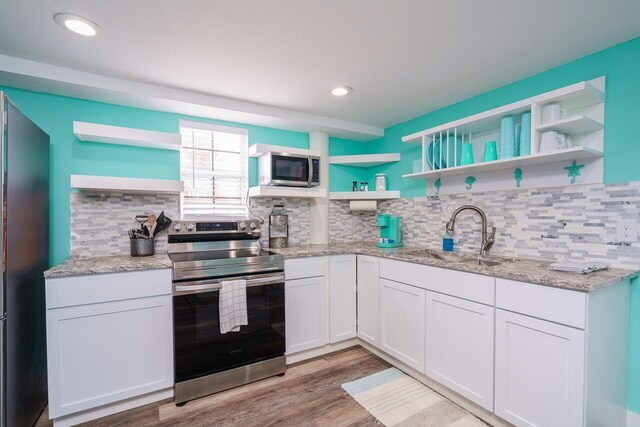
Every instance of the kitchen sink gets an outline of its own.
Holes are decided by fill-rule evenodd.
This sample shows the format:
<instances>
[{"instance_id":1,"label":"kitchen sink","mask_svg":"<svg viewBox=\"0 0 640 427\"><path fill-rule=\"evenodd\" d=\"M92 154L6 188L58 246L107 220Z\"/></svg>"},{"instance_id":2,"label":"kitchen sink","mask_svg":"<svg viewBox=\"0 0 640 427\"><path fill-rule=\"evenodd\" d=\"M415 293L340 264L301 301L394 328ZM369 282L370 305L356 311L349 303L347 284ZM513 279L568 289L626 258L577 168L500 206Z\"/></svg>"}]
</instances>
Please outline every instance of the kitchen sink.
<instances>
[{"instance_id":1,"label":"kitchen sink","mask_svg":"<svg viewBox=\"0 0 640 427\"><path fill-rule=\"evenodd\" d=\"M465 261L464 261L472 264L476 264L480 266L492 267L497 266L502 264L502 262L500 261L496 261L481 259L473 259Z\"/></svg>"},{"instance_id":2,"label":"kitchen sink","mask_svg":"<svg viewBox=\"0 0 640 427\"><path fill-rule=\"evenodd\" d=\"M450 254L435 252L428 250L412 250L405 252L406 254L423 257L450 263L467 263L480 266L491 267L497 266L503 264L503 261L491 260L480 258L467 257L454 254Z\"/></svg>"},{"instance_id":3,"label":"kitchen sink","mask_svg":"<svg viewBox=\"0 0 640 427\"><path fill-rule=\"evenodd\" d=\"M456 255L443 254L439 253L435 253L431 252L430 254L429 252L429 257L435 259L443 261L457 263L475 261L475 260L471 258L463 257Z\"/></svg>"}]
</instances>

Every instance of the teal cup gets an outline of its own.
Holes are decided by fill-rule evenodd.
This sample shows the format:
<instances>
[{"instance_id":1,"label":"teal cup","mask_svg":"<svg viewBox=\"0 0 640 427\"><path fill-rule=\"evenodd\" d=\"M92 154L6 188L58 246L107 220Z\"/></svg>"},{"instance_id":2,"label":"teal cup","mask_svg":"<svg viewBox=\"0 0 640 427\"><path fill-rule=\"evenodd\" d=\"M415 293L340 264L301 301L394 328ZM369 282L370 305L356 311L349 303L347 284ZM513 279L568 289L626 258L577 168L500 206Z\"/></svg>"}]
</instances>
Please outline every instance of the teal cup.
<instances>
[{"instance_id":1,"label":"teal cup","mask_svg":"<svg viewBox=\"0 0 640 427\"><path fill-rule=\"evenodd\" d=\"M483 161L488 162L497 160L497 146L496 141L488 141L485 143Z\"/></svg>"},{"instance_id":2,"label":"teal cup","mask_svg":"<svg viewBox=\"0 0 640 427\"><path fill-rule=\"evenodd\" d=\"M460 161L460 165L469 165L474 163L473 151L473 147L472 144L464 143L466 144L462 144L462 149Z\"/></svg>"}]
</instances>

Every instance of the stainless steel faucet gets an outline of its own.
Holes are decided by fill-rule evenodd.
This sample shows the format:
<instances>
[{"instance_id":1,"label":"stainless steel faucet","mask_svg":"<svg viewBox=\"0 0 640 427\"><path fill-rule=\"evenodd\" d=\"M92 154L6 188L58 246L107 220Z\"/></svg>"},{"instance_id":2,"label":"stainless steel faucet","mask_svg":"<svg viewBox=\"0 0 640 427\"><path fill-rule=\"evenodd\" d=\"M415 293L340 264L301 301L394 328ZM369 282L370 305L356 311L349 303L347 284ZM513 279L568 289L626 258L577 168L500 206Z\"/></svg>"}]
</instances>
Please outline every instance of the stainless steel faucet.
<instances>
[{"instance_id":1,"label":"stainless steel faucet","mask_svg":"<svg viewBox=\"0 0 640 427\"><path fill-rule=\"evenodd\" d=\"M480 253L481 256L486 256L489 251L495 242L496 227L492 227L492 232L488 235L487 226L487 218L485 213L479 208L473 205L463 205L455 210L446 225L447 231L452 232L454 231L456 218L459 213L465 210L471 210L476 212L480 215L482 222L482 243Z\"/></svg>"}]
</instances>

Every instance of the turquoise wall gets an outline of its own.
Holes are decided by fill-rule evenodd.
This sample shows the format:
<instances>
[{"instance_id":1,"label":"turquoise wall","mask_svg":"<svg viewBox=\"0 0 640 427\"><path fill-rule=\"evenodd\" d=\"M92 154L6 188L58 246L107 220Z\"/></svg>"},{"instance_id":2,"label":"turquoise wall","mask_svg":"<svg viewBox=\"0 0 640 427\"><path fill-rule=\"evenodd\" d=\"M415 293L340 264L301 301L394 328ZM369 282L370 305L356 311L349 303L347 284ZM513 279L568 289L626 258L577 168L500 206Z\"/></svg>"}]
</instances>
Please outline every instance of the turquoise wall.
<instances>
[{"instance_id":1,"label":"turquoise wall","mask_svg":"<svg viewBox=\"0 0 640 427\"><path fill-rule=\"evenodd\" d=\"M72 121L82 121L168 132L179 133L179 120L184 119L247 128L249 144L262 143L302 148L309 148L309 138L307 133L286 131L263 127L232 123L101 103L5 87L0 87L20 109L28 117L51 136L51 223L50 263L54 265L63 261L69 254L70 210L69 206L70 174L78 174L166 179L179 179L179 152L166 150L106 144L80 142L73 134ZM249 159L250 185L257 184L257 159Z\"/></svg>"},{"instance_id":2,"label":"turquoise wall","mask_svg":"<svg viewBox=\"0 0 640 427\"><path fill-rule=\"evenodd\" d=\"M357 181L358 185L362 182L368 182L372 190L374 183L374 177L373 168L363 168L351 166L337 165L330 165L330 172L329 191L352 191L352 182ZM329 151L330 156L352 155L359 154L368 154L372 153L372 147L370 143L354 143L353 141L337 138L330 138Z\"/></svg>"},{"instance_id":3,"label":"turquoise wall","mask_svg":"<svg viewBox=\"0 0 640 427\"><path fill-rule=\"evenodd\" d=\"M375 168L370 173L383 171L389 176L390 190L401 190L401 197L424 196L426 183L422 180L402 179L401 174L411 173L411 161L421 158L420 146L401 142L401 137L412 133L571 84L605 75L606 85L604 163L604 179L606 183L640 181L640 144L638 140L638 121L640 117L640 37L632 40L494 90L437 110L386 129L383 137L367 144L371 153L402 152L402 158L400 162ZM632 283L630 330L629 368L629 389L628 406L630 410L640 413L640 285Z\"/></svg>"}]
</instances>

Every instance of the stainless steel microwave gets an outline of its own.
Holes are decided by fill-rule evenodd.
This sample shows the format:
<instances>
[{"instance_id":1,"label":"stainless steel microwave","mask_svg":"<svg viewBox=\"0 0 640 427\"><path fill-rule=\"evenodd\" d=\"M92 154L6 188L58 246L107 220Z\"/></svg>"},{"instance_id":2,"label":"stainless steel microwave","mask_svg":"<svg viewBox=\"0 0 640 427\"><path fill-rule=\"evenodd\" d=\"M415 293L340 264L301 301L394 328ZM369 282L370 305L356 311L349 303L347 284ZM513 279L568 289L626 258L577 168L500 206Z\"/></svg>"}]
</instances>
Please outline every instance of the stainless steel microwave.
<instances>
[{"instance_id":1,"label":"stainless steel microwave","mask_svg":"<svg viewBox=\"0 0 640 427\"><path fill-rule=\"evenodd\" d=\"M320 158L316 156L312 156L300 155L276 152L269 152L259 157L258 163L259 181L259 185L295 186L298 187L310 187L320 185Z\"/></svg>"}]
</instances>

